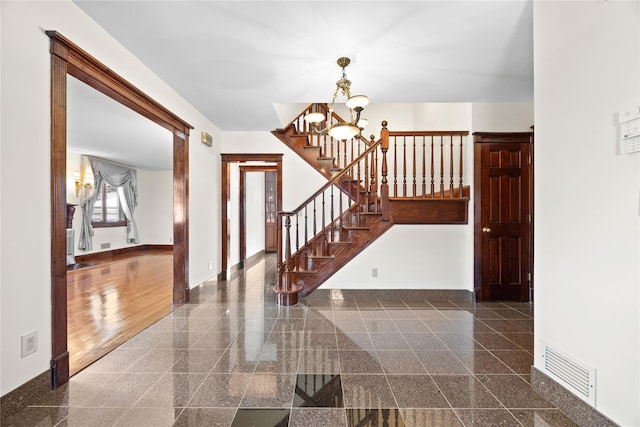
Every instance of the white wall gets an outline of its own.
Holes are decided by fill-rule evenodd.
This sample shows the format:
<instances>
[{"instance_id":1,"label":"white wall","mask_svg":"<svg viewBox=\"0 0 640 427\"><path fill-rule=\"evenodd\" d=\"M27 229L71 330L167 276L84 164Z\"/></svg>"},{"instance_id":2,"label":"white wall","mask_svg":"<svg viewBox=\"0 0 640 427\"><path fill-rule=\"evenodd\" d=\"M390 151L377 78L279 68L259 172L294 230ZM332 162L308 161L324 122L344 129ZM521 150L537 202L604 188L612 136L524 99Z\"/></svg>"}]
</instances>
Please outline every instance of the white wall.
<instances>
[{"instance_id":1,"label":"white wall","mask_svg":"<svg viewBox=\"0 0 640 427\"><path fill-rule=\"evenodd\" d=\"M315 191L326 183L326 179L284 144L269 132L225 132L222 147L222 153L260 153L283 154L282 168L283 172L283 207L284 211L295 209Z\"/></svg>"},{"instance_id":2,"label":"white wall","mask_svg":"<svg viewBox=\"0 0 640 427\"><path fill-rule=\"evenodd\" d=\"M135 212L136 223L138 231L140 244L154 244L163 245L172 244L173 240L173 171L152 171L137 169L138 191L138 206Z\"/></svg>"},{"instance_id":3,"label":"white wall","mask_svg":"<svg viewBox=\"0 0 640 427\"><path fill-rule=\"evenodd\" d=\"M344 289L456 289L469 290L473 289L473 271L467 264L472 263L473 259L469 259L469 247L474 245L467 225L395 225L324 283L320 288L327 289L335 288ZM378 277L373 277L372 268L377 269Z\"/></svg>"},{"instance_id":4,"label":"white wall","mask_svg":"<svg viewBox=\"0 0 640 427\"><path fill-rule=\"evenodd\" d=\"M473 103L472 107L473 127L475 131L516 132L526 132L531 131L530 127L534 124L533 120L534 114L534 103Z\"/></svg>"},{"instance_id":5,"label":"white wall","mask_svg":"<svg viewBox=\"0 0 640 427\"><path fill-rule=\"evenodd\" d=\"M544 340L569 356L597 369L597 409L622 426L640 426L640 327L639 218L640 154L618 155L617 111L628 106L640 105L640 2L534 2L535 124L535 297L535 367L543 368L540 341Z\"/></svg>"},{"instance_id":6,"label":"white wall","mask_svg":"<svg viewBox=\"0 0 640 427\"><path fill-rule=\"evenodd\" d=\"M264 213L265 209L265 172L248 172L246 175L245 185L246 197L246 257L248 258L265 249L265 217Z\"/></svg>"},{"instance_id":7,"label":"white wall","mask_svg":"<svg viewBox=\"0 0 640 427\"><path fill-rule=\"evenodd\" d=\"M43 29L57 30L179 116L194 126L189 146L190 154L190 205L189 286L193 287L219 271L219 209L220 145L215 143L212 149L199 143L199 133L203 130L212 134L215 141L221 141L221 132L210 122L148 69L70 1L36 2L0 2L1 45L0 84L1 143L0 150L0 203L3 208L0 226L0 255L1 328L0 394L4 394L48 369L51 356L50 201L50 68L49 41ZM39 340L37 353L20 359L20 335L38 330ZM215 261L214 271L208 271L207 260ZM21 185L14 185L19 175Z\"/></svg>"}]
</instances>

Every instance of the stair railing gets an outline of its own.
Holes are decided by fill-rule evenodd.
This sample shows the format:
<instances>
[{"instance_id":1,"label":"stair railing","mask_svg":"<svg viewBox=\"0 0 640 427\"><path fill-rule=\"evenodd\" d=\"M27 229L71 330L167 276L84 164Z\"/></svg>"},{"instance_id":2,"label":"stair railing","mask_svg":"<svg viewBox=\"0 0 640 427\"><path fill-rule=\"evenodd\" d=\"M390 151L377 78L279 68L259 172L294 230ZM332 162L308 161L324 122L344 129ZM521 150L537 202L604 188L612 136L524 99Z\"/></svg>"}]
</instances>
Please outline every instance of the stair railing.
<instances>
[{"instance_id":1,"label":"stair railing","mask_svg":"<svg viewBox=\"0 0 640 427\"><path fill-rule=\"evenodd\" d=\"M393 164L390 171L391 177L391 198L462 198L467 196L463 190L464 141L468 135L469 131L390 131L389 136L389 161Z\"/></svg>"},{"instance_id":2,"label":"stair railing","mask_svg":"<svg viewBox=\"0 0 640 427\"><path fill-rule=\"evenodd\" d=\"M295 130L295 135L306 135L308 139L308 146L315 146L320 148L320 157L334 159L334 169L338 170L346 167L350 164L369 147L370 141L361 135L348 140L338 140L330 136L326 133L324 128L314 129L312 125L303 119L307 114L318 112L324 115L326 119L325 125L330 127L336 124L347 122L323 103L313 103L308 106L296 117L286 127L293 126Z\"/></svg>"},{"instance_id":3,"label":"stair railing","mask_svg":"<svg viewBox=\"0 0 640 427\"><path fill-rule=\"evenodd\" d=\"M389 144L389 134L384 121L380 140L376 141L371 137L367 149L363 152L298 207L291 212L278 212L277 222L278 232L278 282L275 289L278 294L296 293L300 291L292 280L293 272L307 271L312 257L329 257L329 245L348 241L347 228L361 226L363 216L370 214L380 214L383 220L389 220L389 209L386 154ZM293 303L290 299L283 299L278 296L278 302Z\"/></svg>"}]
</instances>

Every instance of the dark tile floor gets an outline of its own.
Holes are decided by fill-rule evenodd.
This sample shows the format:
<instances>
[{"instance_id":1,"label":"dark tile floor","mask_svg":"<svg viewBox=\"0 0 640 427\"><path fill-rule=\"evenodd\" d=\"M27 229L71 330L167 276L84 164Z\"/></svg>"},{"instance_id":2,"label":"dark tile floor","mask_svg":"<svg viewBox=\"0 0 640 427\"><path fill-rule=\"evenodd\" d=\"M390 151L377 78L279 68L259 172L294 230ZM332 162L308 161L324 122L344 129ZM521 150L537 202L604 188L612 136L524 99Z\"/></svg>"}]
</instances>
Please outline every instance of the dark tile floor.
<instances>
[{"instance_id":1,"label":"dark tile floor","mask_svg":"<svg viewBox=\"0 0 640 427\"><path fill-rule=\"evenodd\" d=\"M533 308L531 304L502 302L476 304L469 302L434 300L383 300L377 299L329 300L311 299L293 307L276 307L270 285L274 278L273 256L248 268L232 281L204 283L194 299L73 377L68 385L37 397L32 405L6 422L8 426L258 426L262 427L357 426L573 426L571 421L532 390L529 384L533 349Z\"/></svg>"}]
</instances>

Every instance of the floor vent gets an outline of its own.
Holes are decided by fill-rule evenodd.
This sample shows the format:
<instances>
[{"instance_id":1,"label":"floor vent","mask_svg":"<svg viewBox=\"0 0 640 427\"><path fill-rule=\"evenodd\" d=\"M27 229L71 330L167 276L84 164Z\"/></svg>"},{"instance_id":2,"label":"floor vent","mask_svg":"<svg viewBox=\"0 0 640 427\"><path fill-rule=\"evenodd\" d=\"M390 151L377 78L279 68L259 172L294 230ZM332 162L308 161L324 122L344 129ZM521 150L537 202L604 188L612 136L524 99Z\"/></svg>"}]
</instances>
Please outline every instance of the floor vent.
<instances>
[{"instance_id":1,"label":"floor vent","mask_svg":"<svg viewBox=\"0 0 640 427\"><path fill-rule=\"evenodd\" d=\"M554 348L543 342L542 347L543 351L542 354L544 366L544 372L554 379L575 392L581 398L594 407L596 406L596 370L584 364L573 359Z\"/></svg>"}]
</instances>

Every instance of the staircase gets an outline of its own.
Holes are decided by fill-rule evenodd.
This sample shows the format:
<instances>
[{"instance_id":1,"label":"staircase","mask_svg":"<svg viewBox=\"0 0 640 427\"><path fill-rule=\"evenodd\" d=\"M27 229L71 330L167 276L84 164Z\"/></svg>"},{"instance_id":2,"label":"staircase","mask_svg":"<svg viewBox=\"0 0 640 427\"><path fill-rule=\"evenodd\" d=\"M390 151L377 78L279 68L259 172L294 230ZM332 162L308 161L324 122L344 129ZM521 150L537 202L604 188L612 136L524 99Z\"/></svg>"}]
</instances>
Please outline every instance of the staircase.
<instances>
[{"instance_id":1,"label":"staircase","mask_svg":"<svg viewBox=\"0 0 640 427\"><path fill-rule=\"evenodd\" d=\"M295 305L299 298L309 294L395 224L467 224L469 188L462 185L462 138L469 132L390 132L384 121L379 140L358 137L348 141L337 141L325 134L318 135L304 120L304 114L315 111L325 112L330 124L344 121L322 104L311 104L287 126L271 132L328 179L327 183L293 211L278 213L278 281L274 287L279 305ZM459 160L454 162L454 151L459 150Z\"/></svg>"}]
</instances>

